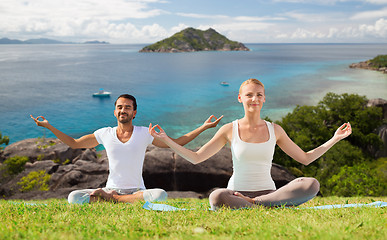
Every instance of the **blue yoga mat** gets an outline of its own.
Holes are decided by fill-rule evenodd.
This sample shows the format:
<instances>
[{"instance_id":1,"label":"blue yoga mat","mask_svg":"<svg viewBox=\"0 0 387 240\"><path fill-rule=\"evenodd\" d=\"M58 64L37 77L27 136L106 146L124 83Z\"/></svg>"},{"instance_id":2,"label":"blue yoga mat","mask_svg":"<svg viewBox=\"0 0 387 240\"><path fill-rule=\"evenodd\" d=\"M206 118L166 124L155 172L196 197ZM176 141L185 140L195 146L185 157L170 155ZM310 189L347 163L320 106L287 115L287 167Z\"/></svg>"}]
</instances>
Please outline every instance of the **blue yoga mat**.
<instances>
[{"instance_id":1,"label":"blue yoga mat","mask_svg":"<svg viewBox=\"0 0 387 240\"><path fill-rule=\"evenodd\" d=\"M366 204L345 204L327 205L317 206L313 207L301 208L299 209L328 209L343 208L360 207L383 207L387 206L387 202L386 202L377 201L372 203Z\"/></svg>"},{"instance_id":2,"label":"blue yoga mat","mask_svg":"<svg viewBox=\"0 0 387 240\"><path fill-rule=\"evenodd\" d=\"M361 203L355 204L346 204L326 205L319 206L300 208L294 208L297 209L330 209L343 208L364 207L383 207L387 206L387 202L377 201L372 203L366 204L359 204ZM156 203L146 202L143 206L143 208L147 210L162 211L175 211L190 210L194 210L192 209L187 209L174 207L166 204L160 204Z\"/></svg>"},{"instance_id":3,"label":"blue yoga mat","mask_svg":"<svg viewBox=\"0 0 387 240\"><path fill-rule=\"evenodd\" d=\"M147 202L143 205L143 208L147 210L162 211L176 211L189 210L187 209L174 207L166 204L159 204L155 203Z\"/></svg>"}]
</instances>

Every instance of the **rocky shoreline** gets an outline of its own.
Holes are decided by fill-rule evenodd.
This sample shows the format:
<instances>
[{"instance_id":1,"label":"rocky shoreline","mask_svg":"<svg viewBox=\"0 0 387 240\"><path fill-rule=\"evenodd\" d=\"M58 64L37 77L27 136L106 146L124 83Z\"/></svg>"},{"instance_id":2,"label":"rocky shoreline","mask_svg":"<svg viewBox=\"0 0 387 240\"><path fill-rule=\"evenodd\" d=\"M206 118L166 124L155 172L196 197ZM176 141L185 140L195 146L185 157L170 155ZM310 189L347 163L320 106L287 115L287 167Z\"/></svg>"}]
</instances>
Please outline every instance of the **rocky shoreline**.
<instances>
[{"instance_id":1,"label":"rocky shoreline","mask_svg":"<svg viewBox=\"0 0 387 240\"><path fill-rule=\"evenodd\" d=\"M104 187L108 176L108 160L105 151L97 151L93 149L72 149L57 139L35 139L22 140L6 147L0 157L0 170L6 158L18 156L27 156L29 160L25 165L24 170L17 174L1 178L0 193L2 199L22 199L26 200L35 199L66 198L72 190ZM148 146L144 162L143 175L144 181L147 188L164 188L168 193L170 198L206 198L214 188L225 187L232 174L232 162L230 149L225 147L218 153L205 162L195 165L186 161L169 149ZM42 191L35 188L29 191L22 191L20 184L23 178L34 172L43 171L50 176L47 183L48 191ZM273 164L272 175L277 187L281 187L295 178L290 172L280 165ZM39 182L37 178L31 181Z\"/></svg>"},{"instance_id":2,"label":"rocky shoreline","mask_svg":"<svg viewBox=\"0 0 387 240\"><path fill-rule=\"evenodd\" d=\"M371 70L382 72L382 73L387 74L387 67L384 67L378 68L372 65L373 64L369 61L371 60L366 60L368 61L365 61L357 63L353 63L350 65L348 66L351 68L355 68Z\"/></svg>"}]
</instances>

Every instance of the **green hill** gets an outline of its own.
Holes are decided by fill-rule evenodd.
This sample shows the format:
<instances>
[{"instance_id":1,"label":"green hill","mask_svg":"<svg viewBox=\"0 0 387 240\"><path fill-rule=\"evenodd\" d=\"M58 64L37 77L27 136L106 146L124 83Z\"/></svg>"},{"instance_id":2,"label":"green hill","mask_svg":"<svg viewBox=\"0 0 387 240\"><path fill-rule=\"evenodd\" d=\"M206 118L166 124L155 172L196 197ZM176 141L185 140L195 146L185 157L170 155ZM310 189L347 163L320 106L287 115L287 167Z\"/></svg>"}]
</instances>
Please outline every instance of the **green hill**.
<instances>
[{"instance_id":1,"label":"green hill","mask_svg":"<svg viewBox=\"0 0 387 240\"><path fill-rule=\"evenodd\" d=\"M249 51L249 49L239 42L229 40L224 36L220 34L211 28L205 31L200 30L192 28L187 28L177 33L170 37L160 41L154 44L144 47L140 52L184 52L207 51Z\"/></svg>"}]
</instances>

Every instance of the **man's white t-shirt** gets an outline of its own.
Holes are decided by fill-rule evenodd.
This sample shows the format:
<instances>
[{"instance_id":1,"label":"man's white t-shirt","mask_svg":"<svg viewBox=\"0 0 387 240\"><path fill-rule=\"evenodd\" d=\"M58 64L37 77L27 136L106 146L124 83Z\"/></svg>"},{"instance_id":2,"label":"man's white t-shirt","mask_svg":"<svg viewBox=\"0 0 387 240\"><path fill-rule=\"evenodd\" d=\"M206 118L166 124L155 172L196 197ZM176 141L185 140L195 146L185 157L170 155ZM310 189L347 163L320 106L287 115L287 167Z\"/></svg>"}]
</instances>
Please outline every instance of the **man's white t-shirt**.
<instances>
[{"instance_id":1,"label":"man's white t-shirt","mask_svg":"<svg viewBox=\"0 0 387 240\"><path fill-rule=\"evenodd\" d=\"M146 149L149 144L151 144L154 138L149 134L148 128L144 127L134 126L132 135L128 141L124 143L119 140L117 136L117 127L106 127L95 131L94 134L99 144L102 144L106 150L109 162L109 174L106 186L106 188L112 188L127 189L138 188L145 189L144 182L142 176L142 172Z\"/></svg>"}]
</instances>

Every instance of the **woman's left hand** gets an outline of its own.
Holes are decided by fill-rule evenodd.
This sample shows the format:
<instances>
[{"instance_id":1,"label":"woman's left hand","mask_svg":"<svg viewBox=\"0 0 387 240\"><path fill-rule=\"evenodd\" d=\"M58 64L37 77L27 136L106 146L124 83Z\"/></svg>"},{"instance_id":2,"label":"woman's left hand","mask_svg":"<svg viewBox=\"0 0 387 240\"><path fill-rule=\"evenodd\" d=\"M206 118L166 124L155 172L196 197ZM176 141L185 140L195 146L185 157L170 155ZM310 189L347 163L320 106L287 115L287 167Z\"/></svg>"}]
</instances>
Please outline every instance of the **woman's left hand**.
<instances>
[{"instance_id":1,"label":"woman's left hand","mask_svg":"<svg viewBox=\"0 0 387 240\"><path fill-rule=\"evenodd\" d=\"M341 140L349 136L352 132L351 126L349 122L347 123L345 123L338 128L335 133L334 136L335 137L339 140Z\"/></svg>"}]
</instances>

